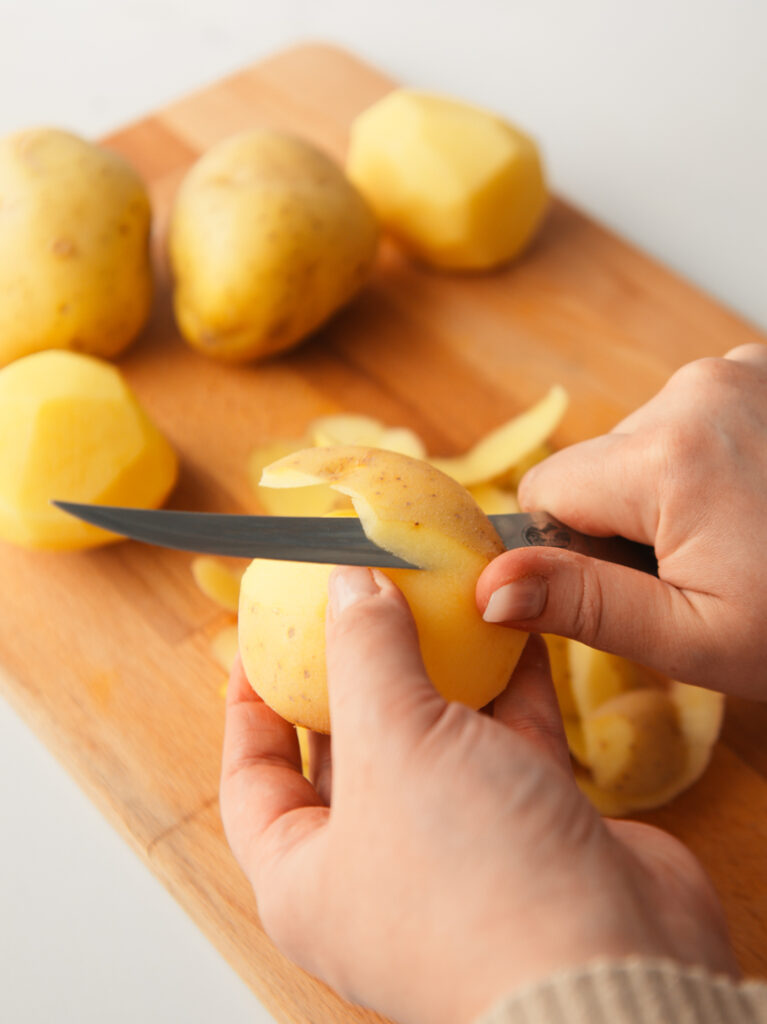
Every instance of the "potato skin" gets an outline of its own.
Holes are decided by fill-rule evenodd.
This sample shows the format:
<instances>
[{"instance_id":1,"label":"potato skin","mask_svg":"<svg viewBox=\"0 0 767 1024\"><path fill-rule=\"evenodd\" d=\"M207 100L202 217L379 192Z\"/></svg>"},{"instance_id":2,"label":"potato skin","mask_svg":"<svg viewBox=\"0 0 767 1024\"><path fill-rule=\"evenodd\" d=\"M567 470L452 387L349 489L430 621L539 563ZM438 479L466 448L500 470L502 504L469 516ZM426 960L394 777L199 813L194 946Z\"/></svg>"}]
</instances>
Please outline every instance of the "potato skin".
<instances>
[{"instance_id":1,"label":"potato skin","mask_svg":"<svg viewBox=\"0 0 767 1024\"><path fill-rule=\"evenodd\" d=\"M364 200L332 160L309 143L278 132L261 130L242 133L213 146L187 174L174 201L169 234L169 253L175 281L174 308L181 333L191 346L213 357L236 361L261 359L296 345L351 299L368 278L377 247L379 227Z\"/></svg>"},{"instance_id":2,"label":"potato skin","mask_svg":"<svg viewBox=\"0 0 767 1024\"><path fill-rule=\"evenodd\" d=\"M118 354L135 338L147 319L152 300L152 280L148 246L151 214L148 196L140 177L120 156L61 130L37 128L0 139L0 365L44 349L67 349L109 358Z\"/></svg>"}]
</instances>

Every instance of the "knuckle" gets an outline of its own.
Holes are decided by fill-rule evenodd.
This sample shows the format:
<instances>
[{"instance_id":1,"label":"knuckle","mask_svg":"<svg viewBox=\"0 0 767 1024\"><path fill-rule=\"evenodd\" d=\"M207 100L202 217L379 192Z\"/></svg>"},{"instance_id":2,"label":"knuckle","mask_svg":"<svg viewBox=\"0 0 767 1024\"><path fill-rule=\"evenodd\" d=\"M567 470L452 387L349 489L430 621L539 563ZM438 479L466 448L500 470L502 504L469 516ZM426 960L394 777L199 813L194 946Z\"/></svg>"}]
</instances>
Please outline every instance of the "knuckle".
<instances>
[{"instance_id":1,"label":"knuckle","mask_svg":"<svg viewBox=\"0 0 767 1024\"><path fill-rule=\"evenodd\" d=\"M589 646L599 647L602 634L604 609L604 596L599 575L588 563L587 559L578 559L579 569L579 598L576 603L576 612L573 631L575 638Z\"/></svg>"},{"instance_id":2,"label":"knuckle","mask_svg":"<svg viewBox=\"0 0 767 1024\"><path fill-rule=\"evenodd\" d=\"M661 480L675 473L675 468L680 466L693 467L705 464L702 460L712 451L712 437L711 424L704 418L694 416L676 418L648 431L642 438L643 458L652 471L652 477Z\"/></svg>"},{"instance_id":3,"label":"knuckle","mask_svg":"<svg viewBox=\"0 0 767 1024\"><path fill-rule=\"evenodd\" d=\"M696 406L717 400L724 390L728 390L740 380L742 369L737 363L730 359L714 357L704 357L686 364L674 373L667 385L674 390L681 391Z\"/></svg>"}]
</instances>

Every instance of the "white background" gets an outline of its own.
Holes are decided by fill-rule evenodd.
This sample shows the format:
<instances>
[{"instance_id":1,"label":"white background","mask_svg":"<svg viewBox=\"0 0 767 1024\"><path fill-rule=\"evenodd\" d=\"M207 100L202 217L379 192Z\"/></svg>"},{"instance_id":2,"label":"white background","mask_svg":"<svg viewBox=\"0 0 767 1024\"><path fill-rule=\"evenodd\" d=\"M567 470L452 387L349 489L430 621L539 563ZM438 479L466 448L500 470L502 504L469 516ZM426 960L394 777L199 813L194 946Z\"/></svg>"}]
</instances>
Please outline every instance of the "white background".
<instances>
[{"instance_id":1,"label":"white background","mask_svg":"<svg viewBox=\"0 0 767 1024\"><path fill-rule=\"evenodd\" d=\"M94 137L286 45L315 38L344 44L408 84L444 91L495 108L529 130L542 144L554 188L751 320L767 329L767 1L755 0L466 0L462 3L394 0L376 5L354 0L0 0L0 134L31 125L54 124ZM16 1024L157 1022L267 1024L268 1014L8 707L0 700L0 1019Z\"/></svg>"}]
</instances>

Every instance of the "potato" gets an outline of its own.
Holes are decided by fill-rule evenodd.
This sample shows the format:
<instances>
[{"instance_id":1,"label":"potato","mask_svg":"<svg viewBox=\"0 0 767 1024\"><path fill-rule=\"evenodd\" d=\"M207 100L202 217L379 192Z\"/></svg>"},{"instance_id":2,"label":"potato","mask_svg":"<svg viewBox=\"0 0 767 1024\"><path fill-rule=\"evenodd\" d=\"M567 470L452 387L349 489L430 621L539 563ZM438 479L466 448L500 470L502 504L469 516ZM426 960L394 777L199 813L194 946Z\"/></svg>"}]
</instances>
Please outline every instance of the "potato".
<instances>
[{"instance_id":1,"label":"potato","mask_svg":"<svg viewBox=\"0 0 767 1024\"><path fill-rule=\"evenodd\" d=\"M260 130L240 134L216 144L198 161L183 180L173 206L169 236L170 258L175 279L174 306L180 331L190 345L210 356L241 361L260 359L296 345L355 295L369 275L377 247L378 225L364 200L331 159L307 142L274 131Z\"/></svg>"},{"instance_id":2,"label":"potato","mask_svg":"<svg viewBox=\"0 0 767 1024\"><path fill-rule=\"evenodd\" d=\"M352 125L346 172L368 200L384 226L427 264L443 268L476 270L492 268L511 260L530 242L542 220L548 201L540 156L533 140L492 113L444 97L398 88L358 116Z\"/></svg>"},{"instance_id":3,"label":"potato","mask_svg":"<svg viewBox=\"0 0 767 1024\"><path fill-rule=\"evenodd\" d=\"M95 545L122 538L67 515L50 504L52 499L157 508L175 484L178 462L171 446L148 417L116 367L94 357L63 351L48 351L27 356L0 370L0 538L29 548L72 549Z\"/></svg>"},{"instance_id":4,"label":"potato","mask_svg":"<svg viewBox=\"0 0 767 1024\"><path fill-rule=\"evenodd\" d=\"M384 570L405 594L416 619L423 658L432 681L445 698L480 708L504 689L524 645L526 634L482 622L474 601L475 580L488 561L504 549L496 531L464 488L422 461L396 453L362 447L312 448L287 456L264 471L264 486L295 487L325 482L351 498L368 537L424 570ZM240 648L246 674L263 699L289 721L323 733L330 731L324 651L324 622L330 566L255 560L243 576L239 615Z\"/></svg>"},{"instance_id":5,"label":"potato","mask_svg":"<svg viewBox=\"0 0 767 1024\"><path fill-rule=\"evenodd\" d=\"M146 320L151 305L152 283L148 248L150 209L147 193L138 175L121 157L63 131L44 129L23 132L0 139L0 367L33 352L49 349L69 349L111 358L124 349L136 336Z\"/></svg>"}]
</instances>

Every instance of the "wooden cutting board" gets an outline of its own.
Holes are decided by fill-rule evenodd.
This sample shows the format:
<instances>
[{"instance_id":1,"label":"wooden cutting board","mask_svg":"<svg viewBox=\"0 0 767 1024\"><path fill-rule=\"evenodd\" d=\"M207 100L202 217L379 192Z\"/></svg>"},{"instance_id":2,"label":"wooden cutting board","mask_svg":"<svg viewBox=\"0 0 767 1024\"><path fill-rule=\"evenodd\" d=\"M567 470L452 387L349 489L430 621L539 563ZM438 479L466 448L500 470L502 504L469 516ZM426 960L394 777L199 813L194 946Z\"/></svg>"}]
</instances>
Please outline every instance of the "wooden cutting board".
<instances>
[{"instance_id":1,"label":"wooden cutting board","mask_svg":"<svg viewBox=\"0 0 767 1024\"><path fill-rule=\"evenodd\" d=\"M390 79L337 48L315 45L284 52L111 135L104 142L129 158L149 183L156 213L157 298L151 324L120 365L147 408L181 453L182 473L172 506L214 511L258 511L246 481L245 462L251 448L271 438L299 436L312 417L339 410L364 412L418 431L432 453L454 454L543 395L553 382L567 386L573 402L555 441L560 446L602 432L651 396L681 363L765 337L562 201L555 202L540 239L526 257L509 271L478 277L445 276L416 267L392 246L385 246L375 279L358 301L299 350L262 366L234 367L207 361L180 342L172 320L162 244L169 203L183 173L208 146L236 131L265 124L300 133L342 159L351 118L393 86ZM210 639L228 620L193 585L188 555L126 543L83 554L41 554L0 547L0 680L6 695L280 1021L332 1024L379 1019L348 1006L277 953L260 928L250 891L228 851L220 826L217 791L223 720L222 671L210 654ZM724 903L744 971L767 978L767 707L731 699L722 741L703 780L667 808L645 816L688 842L712 875Z\"/></svg>"}]
</instances>

